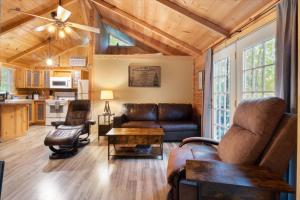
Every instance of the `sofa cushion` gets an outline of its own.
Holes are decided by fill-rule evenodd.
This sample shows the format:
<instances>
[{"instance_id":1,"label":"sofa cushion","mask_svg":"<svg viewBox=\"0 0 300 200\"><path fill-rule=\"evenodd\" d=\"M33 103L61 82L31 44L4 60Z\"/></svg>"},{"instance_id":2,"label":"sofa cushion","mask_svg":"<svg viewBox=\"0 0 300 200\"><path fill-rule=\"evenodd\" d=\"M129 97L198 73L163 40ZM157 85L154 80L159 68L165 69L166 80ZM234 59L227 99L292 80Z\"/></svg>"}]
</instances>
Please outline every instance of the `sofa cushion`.
<instances>
[{"instance_id":1,"label":"sofa cushion","mask_svg":"<svg viewBox=\"0 0 300 200\"><path fill-rule=\"evenodd\" d=\"M163 127L164 131L168 132L185 131L193 131L198 129L198 125L192 122L186 121L160 121L159 123L162 129Z\"/></svg>"},{"instance_id":2,"label":"sofa cushion","mask_svg":"<svg viewBox=\"0 0 300 200\"><path fill-rule=\"evenodd\" d=\"M218 149L218 154L222 161L235 164L256 164L266 146L270 140L278 124L284 113L285 105L284 100L274 97L266 98L254 100L249 100L241 102L236 110L233 120L233 124L224 136L220 142Z\"/></svg>"},{"instance_id":3,"label":"sofa cushion","mask_svg":"<svg viewBox=\"0 0 300 200\"><path fill-rule=\"evenodd\" d=\"M123 107L123 112L125 115L127 120L130 121L156 121L157 119L157 105L155 104L124 104Z\"/></svg>"},{"instance_id":4,"label":"sofa cushion","mask_svg":"<svg viewBox=\"0 0 300 200\"><path fill-rule=\"evenodd\" d=\"M157 123L153 121L130 121L122 124L122 128L160 128L160 125Z\"/></svg>"},{"instance_id":5,"label":"sofa cushion","mask_svg":"<svg viewBox=\"0 0 300 200\"><path fill-rule=\"evenodd\" d=\"M178 147L174 149L170 152L169 157L167 169L167 175L168 183L172 185L172 180L175 175L179 173L179 171L183 169L187 160L199 160L218 161L220 160L218 156L217 150L213 147L207 145L199 144L196 146L185 146L180 148Z\"/></svg>"},{"instance_id":6,"label":"sofa cushion","mask_svg":"<svg viewBox=\"0 0 300 200\"><path fill-rule=\"evenodd\" d=\"M193 109L191 104L167 104L163 103L165 104L158 104L158 115L159 121L187 121L192 120L193 110Z\"/></svg>"}]
</instances>

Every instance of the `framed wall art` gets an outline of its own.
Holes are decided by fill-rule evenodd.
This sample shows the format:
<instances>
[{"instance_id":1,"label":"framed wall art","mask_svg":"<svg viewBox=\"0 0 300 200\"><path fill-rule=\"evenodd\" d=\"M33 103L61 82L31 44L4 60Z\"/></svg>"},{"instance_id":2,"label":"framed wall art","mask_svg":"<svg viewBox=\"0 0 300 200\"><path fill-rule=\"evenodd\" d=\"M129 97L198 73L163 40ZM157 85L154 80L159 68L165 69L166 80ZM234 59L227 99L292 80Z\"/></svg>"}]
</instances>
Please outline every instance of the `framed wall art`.
<instances>
[{"instance_id":1,"label":"framed wall art","mask_svg":"<svg viewBox=\"0 0 300 200\"><path fill-rule=\"evenodd\" d=\"M160 87L161 85L161 67L159 66L129 66L129 71L128 86L131 87Z\"/></svg>"}]
</instances>

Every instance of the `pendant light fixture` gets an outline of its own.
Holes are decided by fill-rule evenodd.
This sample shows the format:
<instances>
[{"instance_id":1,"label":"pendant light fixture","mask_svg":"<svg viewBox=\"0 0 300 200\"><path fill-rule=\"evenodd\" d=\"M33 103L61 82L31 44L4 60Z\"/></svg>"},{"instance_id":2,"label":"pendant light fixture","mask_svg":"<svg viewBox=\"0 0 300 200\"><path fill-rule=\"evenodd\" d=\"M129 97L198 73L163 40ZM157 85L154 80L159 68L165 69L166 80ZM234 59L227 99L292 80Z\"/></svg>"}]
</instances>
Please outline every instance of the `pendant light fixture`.
<instances>
[{"instance_id":1,"label":"pendant light fixture","mask_svg":"<svg viewBox=\"0 0 300 200\"><path fill-rule=\"evenodd\" d=\"M51 56L51 52L50 45L51 39L49 36L48 41L48 56L46 60L47 67L48 66L53 66L54 63L52 57Z\"/></svg>"}]
</instances>

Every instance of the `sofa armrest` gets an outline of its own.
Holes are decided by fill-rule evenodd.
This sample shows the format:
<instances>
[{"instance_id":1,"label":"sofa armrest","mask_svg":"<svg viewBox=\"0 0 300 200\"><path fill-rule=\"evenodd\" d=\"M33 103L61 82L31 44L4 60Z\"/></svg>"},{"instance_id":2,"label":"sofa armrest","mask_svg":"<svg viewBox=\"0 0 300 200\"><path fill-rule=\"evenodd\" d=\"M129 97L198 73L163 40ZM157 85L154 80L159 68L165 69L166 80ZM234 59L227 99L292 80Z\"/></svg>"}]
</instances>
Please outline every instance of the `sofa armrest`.
<instances>
[{"instance_id":1,"label":"sofa armrest","mask_svg":"<svg viewBox=\"0 0 300 200\"><path fill-rule=\"evenodd\" d=\"M191 138L187 138L182 141L179 145L179 147L181 147L185 145L185 144L192 143L201 143L211 145L218 145L219 143L219 141L208 138L200 137L189 137Z\"/></svg>"},{"instance_id":2,"label":"sofa armrest","mask_svg":"<svg viewBox=\"0 0 300 200\"><path fill-rule=\"evenodd\" d=\"M51 125L55 127L57 130L58 126L63 125L66 123L63 121L53 121L52 123L51 121Z\"/></svg>"},{"instance_id":3,"label":"sofa armrest","mask_svg":"<svg viewBox=\"0 0 300 200\"><path fill-rule=\"evenodd\" d=\"M113 119L113 128L120 128L125 121L126 121L125 116L126 115L122 115L120 116L115 116Z\"/></svg>"}]
</instances>

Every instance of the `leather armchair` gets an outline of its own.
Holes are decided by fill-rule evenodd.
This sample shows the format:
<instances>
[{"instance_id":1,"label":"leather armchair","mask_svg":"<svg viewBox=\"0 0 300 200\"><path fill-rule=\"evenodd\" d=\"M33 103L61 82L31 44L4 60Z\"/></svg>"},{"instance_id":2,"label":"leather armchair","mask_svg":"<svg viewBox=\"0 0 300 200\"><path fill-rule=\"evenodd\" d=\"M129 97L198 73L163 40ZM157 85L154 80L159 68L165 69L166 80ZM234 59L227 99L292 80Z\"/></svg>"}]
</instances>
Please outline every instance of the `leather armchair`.
<instances>
[{"instance_id":1,"label":"leather armchair","mask_svg":"<svg viewBox=\"0 0 300 200\"><path fill-rule=\"evenodd\" d=\"M196 137L184 139L181 144L170 152L167 171L167 178L171 188L169 195L169 199L178 200L189 200L198 198L198 193L197 189L200 183L186 179L186 172L185 170L186 160L206 161L227 163L235 165L246 166L261 167L275 174L281 178L288 166L289 161L296 147L296 141L297 133L296 129L297 125L296 115L284 113L285 105L284 100L275 97L256 100L252 100L241 102L237 108L233 119L233 123L220 142L211 139ZM274 196L274 192L262 192L259 196L263 199L269 199ZM237 191L233 190L230 192L234 193Z\"/></svg>"},{"instance_id":2,"label":"leather armchair","mask_svg":"<svg viewBox=\"0 0 300 200\"><path fill-rule=\"evenodd\" d=\"M77 152L77 148L89 144L90 126L95 124L95 121L90 119L90 100L76 100L70 102L68 109L67 115L65 121L58 121L50 123L55 127L55 130L50 131L46 137L44 143L47 146L54 152L50 157L52 159L56 158L67 157L73 155ZM58 148L53 147L58 145Z\"/></svg>"}]
</instances>

